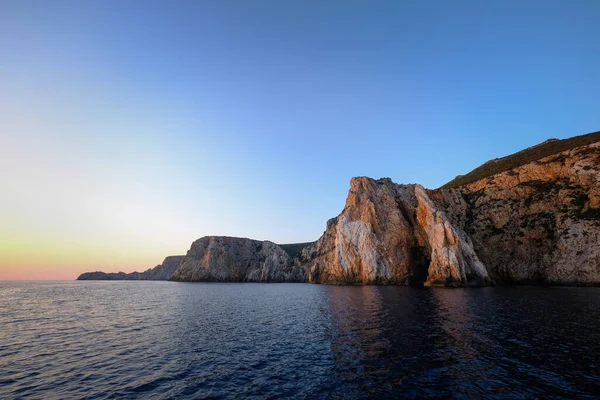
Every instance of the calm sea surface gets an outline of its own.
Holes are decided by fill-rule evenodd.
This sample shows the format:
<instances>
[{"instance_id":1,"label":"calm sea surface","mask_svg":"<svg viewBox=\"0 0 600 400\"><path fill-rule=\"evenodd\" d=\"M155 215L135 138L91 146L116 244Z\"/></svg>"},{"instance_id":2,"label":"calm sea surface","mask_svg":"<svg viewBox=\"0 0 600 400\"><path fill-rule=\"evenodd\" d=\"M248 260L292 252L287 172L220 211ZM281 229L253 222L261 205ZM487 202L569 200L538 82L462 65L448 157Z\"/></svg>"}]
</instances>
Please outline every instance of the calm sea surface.
<instances>
[{"instance_id":1,"label":"calm sea surface","mask_svg":"<svg viewBox=\"0 0 600 400\"><path fill-rule=\"evenodd\" d=\"M199 398L416 398L597 398L600 394L600 288L556 288L514 287L475 289L413 289L405 287L346 287L304 284L209 284L162 282L0 282L0 398L72 399L77 398Z\"/></svg>"}]
</instances>

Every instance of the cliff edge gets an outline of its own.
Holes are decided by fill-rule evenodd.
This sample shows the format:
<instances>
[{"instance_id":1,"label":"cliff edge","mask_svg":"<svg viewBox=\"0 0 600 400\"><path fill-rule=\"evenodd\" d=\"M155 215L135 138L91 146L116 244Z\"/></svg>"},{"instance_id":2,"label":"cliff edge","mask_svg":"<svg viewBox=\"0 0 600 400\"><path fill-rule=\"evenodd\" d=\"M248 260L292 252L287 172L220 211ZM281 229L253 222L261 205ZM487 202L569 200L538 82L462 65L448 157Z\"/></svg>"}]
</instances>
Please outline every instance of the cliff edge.
<instances>
[{"instance_id":1,"label":"cliff edge","mask_svg":"<svg viewBox=\"0 0 600 400\"><path fill-rule=\"evenodd\" d=\"M466 209L458 208L444 196L437 196L440 204L472 238L475 251L486 266L492 278L499 283L525 283L563 285L600 285L600 141L591 144L560 152L457 188L467 205Z\"/></svg>"},{"instance_id":2,"label":"cliff edge","mask_svg":"<svg viewBox=\"0 0 600 400\"><path fill-rule=\"evenodd\" d=\"M305 251L303 262L309 270L309 281L317 283L352 284L392 284L424 286L480 286L492 283L486 269L478 258L469 237L460 226L451 222L444 211L431 200L426 190L421 185L397 185L388 178L376 180L365 177L352 178L345 207L341 214L329 221L325 232L315 245Z\"/></svg>"},{"instance_id":3,"label":"cliff edge","mask_svg":"<svg viewBox=\"0 0 600 400\"><path fill-rule=\"evenodd\" d=\"M306 273L302 267L295 265L288 252L278 245L269 241L260 241L244 238L212 236L208 236L199 239L194 242L170 280L177 281L249 282L306 282Z\"/></svg>"}]
</instances>

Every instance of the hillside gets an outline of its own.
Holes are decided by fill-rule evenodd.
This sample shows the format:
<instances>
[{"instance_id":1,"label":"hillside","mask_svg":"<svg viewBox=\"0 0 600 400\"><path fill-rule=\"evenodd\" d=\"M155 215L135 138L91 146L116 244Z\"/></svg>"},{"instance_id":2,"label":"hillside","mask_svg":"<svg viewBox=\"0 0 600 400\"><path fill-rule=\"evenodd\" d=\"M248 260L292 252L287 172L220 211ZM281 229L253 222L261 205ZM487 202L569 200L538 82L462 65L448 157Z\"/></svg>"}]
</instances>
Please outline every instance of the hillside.
<instances>
[{"instance_id":1,"label":"hillside","mask_svg":"<svg viewBox=\"0 0 600 400\"><path fill-rule=\"evenodd\" d=\"M302 252L303 249L314 244L316 242L307 242L303 243L283 244L278 244L291 258L295 258L300 256Z\"/></svg>"},{"instance_id":2,"label":"hillside","mask_svg":"<svg viewBox=\"0 0 600 400\"><path fill-rule=\"evenodd\" d=\"M472 171L464 175L460 175L455 178L441 187L441 189L455 188L473 183L484 178L504 172L521 166L536 160L578 147L588 145L600 141L600 131L561 140L551 139L544 142L508 156L488 161Z\"/></svg>"}]
</instances>

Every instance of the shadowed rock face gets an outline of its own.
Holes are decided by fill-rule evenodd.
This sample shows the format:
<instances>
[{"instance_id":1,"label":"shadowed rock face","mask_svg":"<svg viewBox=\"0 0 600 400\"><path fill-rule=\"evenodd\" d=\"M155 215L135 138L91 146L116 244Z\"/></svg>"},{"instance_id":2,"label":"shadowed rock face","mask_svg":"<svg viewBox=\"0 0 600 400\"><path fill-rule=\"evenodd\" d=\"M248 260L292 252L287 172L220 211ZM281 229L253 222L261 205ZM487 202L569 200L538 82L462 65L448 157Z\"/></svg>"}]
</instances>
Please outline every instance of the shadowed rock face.
<instances>
[{"instance_id":1,"label":"shadowed rock face","mask_svg":"<svg viewBox=\"0 0 600 400\"><path fill-rule=\"evenodd\" d=\"M148 276L150 280L169 280L178 267L184 256L170 256L166 257L162 264L157 266L153 269L149 270L144 273Z\"/></svg>"},{"instance_id":2,"label":"shadowed rock face","mask_svg":"<svg viewBox=\"0 0 600 400\"><path fill-rule=\"evenodd\" d=\"M307 280L304 268L296 265L284 249L270 241L259 241L243 238L210 236L199 239L193 243L190 249L171 279L175 281L207 281L230 282L303 282Z\"/></svg>"},{"instance_id":3,"label":"shadowed rock face","mask_svg":"<svg viewBox=\"0 0 600 400\"><path fill-rule=\"evenodd\" d=\"M487 270L476 254L470 238L458 225L454 225L448 218L442 209L438 209L421 186L416 186L415 191L418 200L417 215L418 224L425 230L429 246L427 248L431 253L426 286L456 286L487 285L491 283Z\"/></svg>"},{"instance_id":4,"label":"shadowed rock face","mask_svg":"<svg viewBox=\"0 0 600 400\"><path fill-rule=\"evenodd\" d=\"M168 280L178 267L180 262L184 256L168 256L162 263L153 268L141 273L139 272L126 273L122 272L116 273L107 273L98 271L96 272L89 272L81 274L76 280Z\"/></svg>"},{"instance_id":5,"label":"shadowed rock face","mask_svg":"<svg viewBox=\"0 0 600 400\"><path fill-rule=\"evenodd\" d=\"M107 273L99 271L91 272L82 273L76 280L134 280L133 276L134 274L139 275L138 272L127 274L123 272L115 273Z\"/></svg>"},{"instance_id":6,"label":"shadowed rock face","mask_svg":"<svg viewBox=\"0 0 600 400\"><path fill-rule=\"evenodd\" d=\"M310 270L309 281L320 283L385 284L403 284L437 286L489 285L490 281L486 270L475 254L470 240L463 230L451 223L442 208L437 207L420 185L398 185L387 179L374 180L366 177L353 178L345 207L341 214L328 222L326 232L313 247L305 250L303 262Z\"/></svg>"}]
</instances>

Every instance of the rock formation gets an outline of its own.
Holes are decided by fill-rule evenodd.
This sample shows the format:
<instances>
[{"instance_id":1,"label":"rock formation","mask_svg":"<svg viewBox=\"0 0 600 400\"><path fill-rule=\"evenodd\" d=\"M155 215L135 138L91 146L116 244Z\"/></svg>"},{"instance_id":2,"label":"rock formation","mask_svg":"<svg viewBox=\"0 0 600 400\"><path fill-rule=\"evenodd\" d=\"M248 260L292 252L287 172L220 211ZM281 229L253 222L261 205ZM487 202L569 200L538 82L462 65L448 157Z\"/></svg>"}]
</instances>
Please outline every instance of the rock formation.
<instances>
[{"instance_id":1,"label":"rock formation","mask_svg":"<svg viewBox=\"0 0 600 400\"><path fill-rule=\"evenodd\" d=\"M260 241L243 238L207 236L199 239L194 242L171 279L175 281L205 281L228 282L305 282L307 278L304 268L294 264L292 259L282 247L270 241Z\"/></svg>"},{"instance_id":2,"label":"rock formation","mask_svg":"<svg viewBox=\"0 0 600 400\"><path fill-rule=\"evenodd\" d=\"M339 216L329 221L325 233L313 247L305 250L303 262L310 269L309 281L317 283L384 284L403 284L437 286L454 286L485 285L491 283L486 270L479 260L469 238L461 228L451 223L443 209L436 206L421 185L397 185L387 178L376 180L365 177L352 178L345 208Z\"/></svg>"},{"instance_id":3,"label":"rock formation","mask_svg":"<svg viewBox=\"0 0 600 400\"><path fill-rule=\"evenodd\" d=\"M98 271L94 272L89 272L81 274L76 280L168 280L173 274L178 267L180 262L184 256L167 256L162 263L153 268L140 273L141 272L123 273L125 272L113 273L107 273Z\"/></svg>"},{"instance_id":4,"label":"rock formation","mask_svg":"<svg viewBox=\"0 0 600 400\"><path fill-rule=\"evenodd\" d=\"M506 157L491 160L467 174L459 176L438 190L427 190L419 185L397 185L388 178L376 180L365 177L352 178L345 208L338 216L328 221L325 232L317 242L280 245L271 242L229 237L204 237L194 242L184 258L169 262L140 274L115 274L85 273L78 279L168 279L180 281L265 282L305 282L343 284L390 284L428 286L482 286L498 283L520 283L571 285L600 285L600 132L562 140L553 139Z\"/></svg>"},{"instance_id":5,"label":"rock formation","mask_svg":"<svg viewBox=\"0 0 600 400\"><path fill-rule=\"evenodd\" d=\"M448 200L449 196L438 196L438 204L455 216L455 222L471 236L477 254L486 266L491 277L499 283L535 283L569 285L600 285L600 142L558 153L462 186L458 188L467 205L466 209Z\"/></svg>"},{"instance_id":6,"label":"rock formation","mask_svg":"<svg viewBox=\"0 0 600 400\"><path fill-rule=\"evenodd\" d=\"M366 177L353 178L344 210L339 216L329 221L325 232L315 245L304 250L302 262L308 269L310 282L350 284L411 284L431 286L467 286L497 283L518 283L568 285L600 285L600 132L564 140L551 140L510 156L490 161L467 175L460 176L442 189L426 190L418 185L396 185L386 178L375 181Z\"/></svg>"}]
</instances>

